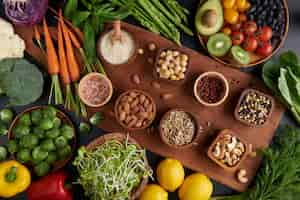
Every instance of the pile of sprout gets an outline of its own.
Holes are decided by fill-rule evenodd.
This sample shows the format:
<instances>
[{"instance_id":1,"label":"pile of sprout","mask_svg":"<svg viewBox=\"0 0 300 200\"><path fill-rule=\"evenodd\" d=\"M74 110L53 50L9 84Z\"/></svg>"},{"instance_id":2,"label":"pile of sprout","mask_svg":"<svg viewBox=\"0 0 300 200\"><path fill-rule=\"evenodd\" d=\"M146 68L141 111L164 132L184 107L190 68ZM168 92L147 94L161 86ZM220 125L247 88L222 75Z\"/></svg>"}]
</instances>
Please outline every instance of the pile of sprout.
<instances>
[{"instance_id":1,"label":"pile of sprout","mask_svg":"<svg viewBox=\"0 0 300 200\"><path fill-rule=\"evenodd\" d=\"M146 156L146 150L138 149L136 145L128 143L128 140L121 142L114 140L110 140L103 144L92 150L89 150L82 146L78 151L78 155L73 163L77 168L79 175L78 183L82 186L85 191L85 195L89 197L92 200L125 200L130 199L131 194L139 185L143 179L152 176L152 171L145 162Z\"/></svg>"}]
</instances>

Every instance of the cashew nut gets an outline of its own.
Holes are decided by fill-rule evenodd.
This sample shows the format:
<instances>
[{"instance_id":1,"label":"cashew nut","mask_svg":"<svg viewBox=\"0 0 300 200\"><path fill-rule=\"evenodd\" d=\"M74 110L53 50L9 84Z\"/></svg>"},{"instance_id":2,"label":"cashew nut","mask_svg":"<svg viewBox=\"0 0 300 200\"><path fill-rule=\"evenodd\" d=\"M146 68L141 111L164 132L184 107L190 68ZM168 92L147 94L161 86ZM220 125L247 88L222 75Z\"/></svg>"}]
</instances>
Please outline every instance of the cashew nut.
<instances>
[{"instance_id":1,"label":"cashew nut","mask_svg":"<svg viewBox=\"0 0 300 200\"><path fill-rule=\"evenodd\" d=\"M237 178L239 181L240 182L245 184L246 183L249 181L247 177L246 178L247 174L247 171L244 169L240 169L242 170L239 170L237 174Z\"/></svg>"},{"instance_id":2,"label":"cashew nut","mask_svg":"<svg viewBox=\"0 0 300 200\"><path fill-rule=\"evenodd\" d=\"M235 146L243 152L245 152L245 147L243 143L241 142L237 142L239 143Z\"/></svg>"},{"instance_id":3,"label":"cashew nut","mask_svg":"<svg viewBox=\"0 0 300 200\"><path fill-rule=\"evenodd\" d=\"M232 143L227 144L228 151L230 152L236 147L237 143L237 138L236 137L232 137L231 142Z\"/></svg>"},{"instance_id":4,"label":"cashew nut","mask_svg":"<svg viewBox=\"0 0 300 200\"><path fill-rule=\"evenodd\" d=\"M234 155L241 156L243 153L240 149L236 148L234 149L232 150L234 151L232 151Z\"/></svg>"}]
</instances>

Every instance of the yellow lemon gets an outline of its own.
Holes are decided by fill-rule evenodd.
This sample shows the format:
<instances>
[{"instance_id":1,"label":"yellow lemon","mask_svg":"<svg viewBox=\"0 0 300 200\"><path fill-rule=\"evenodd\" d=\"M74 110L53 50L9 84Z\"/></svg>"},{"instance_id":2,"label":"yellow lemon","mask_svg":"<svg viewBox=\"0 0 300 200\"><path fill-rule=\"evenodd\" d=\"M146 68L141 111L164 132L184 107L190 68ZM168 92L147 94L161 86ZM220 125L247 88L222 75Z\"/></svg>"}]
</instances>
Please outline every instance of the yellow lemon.
<instances>
[{"instance_id":1,"label":"yellow lemon","mask_svg":"<svg viewBox=\"0 0 300 200\"><path fill-rule=\"evenodd\" d=\"M168 200L168 194L163 188L158 185L154 184L151 184L147 186L146 187L142 193L139 199L140 200Z\"/></svg>"},{"instance_id":2,"label":"yellow lemon","mask_svg":"<svg viewBox=\"0 0 300 200\"><path fill-rule=\"evenodd\" d=\"M185 172L184 174L184 169L182 165L178 160L172 159L166 159L159 163L159 164L157 168L157 178L159 183L164 189L168 191L173 192L180 187L184 180Z\"/></svg>"},{"instance_id":3,"label":"yellow lemon","mask_svg":"<svg viewBox=\"0 0 300 200\"><path fill-rule=\"evenodd\" d=\"M213 185L208 177L204 175L199 173L195 173L186 178L179 190L179 196L180 200L209 200L212 194L213 190Z\"/></svg>"}]
</instances>

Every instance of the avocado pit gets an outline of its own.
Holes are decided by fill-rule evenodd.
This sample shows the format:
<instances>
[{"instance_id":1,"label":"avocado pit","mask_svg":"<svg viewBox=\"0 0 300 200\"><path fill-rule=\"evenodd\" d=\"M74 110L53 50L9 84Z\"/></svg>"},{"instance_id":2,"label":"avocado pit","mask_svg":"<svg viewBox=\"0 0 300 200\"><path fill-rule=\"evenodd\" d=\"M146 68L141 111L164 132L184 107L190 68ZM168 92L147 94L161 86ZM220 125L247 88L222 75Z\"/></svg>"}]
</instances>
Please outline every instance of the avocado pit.
<instances>
[{"instance_id":1,"label":"avocado pit","mask_svg":"<svg viewBox=\"0 0 300 200\"><path fill-rule=\"evenodd\" d=\"M208 10L204 13L202 17L202 21L203 25L204 25L210 28L215 26L217 23L217 14L216 10L210 9Z\"/></svg>"}]
</instances>

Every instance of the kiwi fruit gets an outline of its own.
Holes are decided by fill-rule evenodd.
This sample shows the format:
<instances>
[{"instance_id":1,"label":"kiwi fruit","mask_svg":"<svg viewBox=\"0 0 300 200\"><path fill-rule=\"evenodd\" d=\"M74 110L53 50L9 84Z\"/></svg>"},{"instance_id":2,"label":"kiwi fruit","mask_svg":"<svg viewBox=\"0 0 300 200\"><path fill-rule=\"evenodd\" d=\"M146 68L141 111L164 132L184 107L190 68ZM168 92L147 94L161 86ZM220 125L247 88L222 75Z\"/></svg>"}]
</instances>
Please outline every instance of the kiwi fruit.
<instances>
[{"instance_id":1,"label":"kiwi fruit","mask_svg":"<svg viewBox=\"0 0 300 200\"><path fill-rule=\"evenodd\" d=\"M233 46L231 49L231 54L235 61L236 61L241 64L245 65L250 63L250 56L248 52L243 49L239 46Z\"/></svg>"},{"instance_id":2,"label":"kiwi fruit","mask_svg":"<svg viewBox=\"0 0 300 200\"><path fill-rule=\"evenodd\" d=\"M227 53L230 49L232 45L232 41L230 37L227 35L223 33L218 33L209 37L207 44L207 48L209 53L214 56L219 57L221 57L227 54Z\"/></svg>"}]
</instances>

